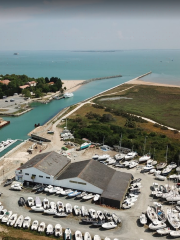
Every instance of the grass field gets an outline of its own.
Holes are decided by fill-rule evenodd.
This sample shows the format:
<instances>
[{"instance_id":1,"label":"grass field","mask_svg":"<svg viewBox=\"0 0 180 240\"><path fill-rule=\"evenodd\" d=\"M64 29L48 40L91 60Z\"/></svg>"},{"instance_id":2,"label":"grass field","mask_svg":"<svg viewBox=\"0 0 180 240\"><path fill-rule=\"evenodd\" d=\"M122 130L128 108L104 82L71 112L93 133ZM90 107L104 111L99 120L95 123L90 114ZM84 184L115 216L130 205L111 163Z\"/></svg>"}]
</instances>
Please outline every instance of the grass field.
<instances>
[{"instance_id":1,"label":"grass field","mask_svg":"<svg viewBox=\"0 0 180 240\"><path fill-rule=\"evenodd\" d=\"M120 110L124 110L126 112L130 113L149 118L161 124L180 130L180 88L170 87L151 86L139 85L130 85L124 84L124 85L109 91L105 94L110 94L109 97L112 95L115 96L120 96L127 97L133 99L126 99L112 100L100 101L105 97L103 96L98 98L94 100L94 102L109 108ZM126 91L120 92L126 88L130 88L128 87L133 86L132 88Z\"/></svg>"}]
</instances>

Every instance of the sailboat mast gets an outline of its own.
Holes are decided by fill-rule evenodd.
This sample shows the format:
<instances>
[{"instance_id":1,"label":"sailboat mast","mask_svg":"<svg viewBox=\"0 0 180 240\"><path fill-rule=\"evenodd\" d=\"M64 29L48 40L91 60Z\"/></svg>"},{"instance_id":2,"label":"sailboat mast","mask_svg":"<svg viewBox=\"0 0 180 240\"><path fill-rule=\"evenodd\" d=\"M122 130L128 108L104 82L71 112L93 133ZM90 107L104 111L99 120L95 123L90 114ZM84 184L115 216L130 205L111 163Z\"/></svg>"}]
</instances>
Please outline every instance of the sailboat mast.
<instances>
[{"instance_id":1,"label":"sailboat mast","mask_svg":"<svg viewBox=\"0 0 180 240\"><path fill-rule=\"evenodd\" d=\"M146 143L146 139L147 137L146 135L144 145L143 156L145 153Z\"/></svg>"},{"instance_id":2,"label":"sailboat mast","mask_svg":"<svg viewBox=\"0 0 180 240\"><path fill-rule=\"evenodd\" d=\"M168 146L167 144L166 155L166 164L167 162L167 158L168 150Z\"/></svg>"}]
</instances>

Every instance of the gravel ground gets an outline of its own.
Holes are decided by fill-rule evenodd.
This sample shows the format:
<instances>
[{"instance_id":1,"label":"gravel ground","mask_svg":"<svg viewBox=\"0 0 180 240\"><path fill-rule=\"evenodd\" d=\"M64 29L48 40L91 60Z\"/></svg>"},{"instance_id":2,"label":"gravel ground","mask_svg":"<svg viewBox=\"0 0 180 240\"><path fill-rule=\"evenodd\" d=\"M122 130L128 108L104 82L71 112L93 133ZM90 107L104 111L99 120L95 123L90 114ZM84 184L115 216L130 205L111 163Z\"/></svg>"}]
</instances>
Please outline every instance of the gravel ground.
<instances>
[{"instance_id":1,"label":"gravel ground","mask_svg":"<svg viewBox=\"0 0 180 240\"><path fill-rule=\"evenodd\" d=\"M105 230L97 228L93 228L88 225L83 225L80 223L81 217L76 217L71 215L66 218L56 218L52 216L48 215L44 215L41 213L31 212L30 208L24 207L18 207L18 200L21 195L22 196L27 199L28 196L36 197L37 195L29 190L25 189L23 191L19 192L9 190L9 187L0 186L0 190L3 194L1 200L5 208L17 213L26 216L28 215L34 220L44 221L46 224L51 223L54 225L57 223L61 224L63 228L70 227L74 231L79 230L83 233L89 231L92 235L99 234L103 239L107 236L111 238L111 239L116 238L120 239L129 240L135 239L136 240L140 239L149 240L159 237L155 232L148 230L147 226L141 226L138 219L141 214L141 212L146 211L147 206L153 203L153 201L158 201L150 197L151 191L151 187L154 181L154 177L148 174L144 174L140 173L140 169L132 169L130 170L124 169L120 171L131 172L135 178L142 178L142 187L141 193L138 200L132 208L128 210L117 210L103 207L96 204L92 204L91 201L83 202L79 200L73 199L67 199L66 197L62 197L53 195L47 195L44 193L38 194L42 201L46 196L51 201L55 201L62 200L63 204L70 202L73 206L77 204L80 208L84 204L88 209L92 208L96 210L107 210L112 213L113 211L120 217L122 221L122 225L117 227L116 229L109 230ZM161 237L161 239L166 239L166 237ZM162 184L166 184L163 181ZM118 171L121 169L117 169ZM158 183L161 184L161 182Z\"/></svg>"}]
</instances>

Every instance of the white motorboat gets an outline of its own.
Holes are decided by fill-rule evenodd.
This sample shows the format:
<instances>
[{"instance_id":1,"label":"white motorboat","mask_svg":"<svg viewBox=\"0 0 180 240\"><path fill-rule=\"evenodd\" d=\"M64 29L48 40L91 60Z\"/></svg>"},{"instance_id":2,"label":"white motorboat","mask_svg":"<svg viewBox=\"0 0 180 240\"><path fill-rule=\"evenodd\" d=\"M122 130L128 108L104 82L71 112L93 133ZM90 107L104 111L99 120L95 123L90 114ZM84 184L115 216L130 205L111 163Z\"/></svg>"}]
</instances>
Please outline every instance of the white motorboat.
<instances>
[{"instance_id":1,"label":"white motorboat","mask_svg":"<svg viewBox=\"0 0 180 240\"><path fill-rule=\"evenodd\" d=\"M154 169L153 167L149 172L149 174L154 174L156 171L155 167Z\"/></svg>"},{"instance_id":2,"label":"white motorboat","mask_svg":"<svg viewBox=\"0 0 180 240\"><path fill-rule=\"evenodd\" d=\"M89 213L91 217L91 218L96 219L97 218L97 214L95 210L93 209L89 209Z\"/></svg>"},{"instance_id":3,"label":"white motorboat","mask_svg":"<svg viewBox=\"0 0 180 240\"><path fill-rule=\"evenodd\" d=\"M46 233L48 235L52 235L54 231L53 226L52 224L48 224L47 226Z\"/></svg>"},{"instance_id":4,"label":"white motorboat","mask_svg":"<svg viewBox=\"0 0 180 240\"><path fill-rule=\"evenodd\" d=\"M81 212L82 216L88 216L89 214L88 209L84 206L82 206Z\"/></svg>"},{"instance_id":5,"label":"white motorboat","mask_svg":"<svg viewBox=\"0 0 180 240\"><path fill-rule=\"evenodd\" d=\"M170 234L170 236L175 237L180 237L180 230L172 231L171 229Z\"/></svg>"},{"instance_id":6,"label":"white motorboat","mask_svg":"<svg viewBox=\"0 0 180 240\"><path fill-rule=\"evenodd\" d=\"M147 164L143 169L146 171L151 171L149 170L156 168L150 164Z\"/></svg>"},{"instance_id":7,"label":"white motorboat","mask_svg":"<svg viewBox=\"0 0 180 240\"><path fill-rule=\"evenodd\" d=\"M109 157L106 161L107 165L111 165L117 162L116 161L116 160L110 157L110 159Z\"/></svg>"},{"instance_id":8,"label":"white motorboat","mask_svg":"<svg viewBox=\"0 0 180 240\"><path fill-rule=\"evenodd\" d=\"M34 199L32 197L28 197L27 202L29 207L35 206L34 205Z\"/></svg>"},{"instance_id":9,"label":"white motorboat","mask_svg":"<svg viewBox=\"0 0 180 240\"><path fill-rule=\"evenodd\" d=\"M36 212L44 212L44 208L41 206L32 206L31 209L32 210Z\"/></svg>"},{"instance_id":10,"label":"white motorboat","mask_svg":"<svg viewBox=\"0 0 180 240\"><path fill-rule=\"evenodd\" d=\"M137 152L132 152L134 151L130 152L126 155L125 156L125 160L130 160L133 159L136 155L137 157Z\"/></svg>"},{"instance_id":11,"label":"white motorboat","mask_svg":"<svg viewBox=\"0 0 180 240\"><path fill-rule=\"evenodd\" d=\"M58 217L67 217L69 215L65 212L55 212L55 215Z\"/></svg>"},{"instance_id":12,"label":"white motorboat","mask_svg":"<svg viewBox=\"0 0 180 240\"><path fill-rule=\"evenodd\" d=\"M63 191L62 190L60 194L64 196L68 195L68 194L73 192L73 190L69 189Z\"/></svg>"},{"instance_id":13,"label":"white motorboat","mask_svg":"<svg viewBox=\"0 0 180 240\"><path fill-rule=\"evenodd\" d=\"M94 240L101 240L101 239L99 235L94 235Z\"/></svg>"},{"instance_id":14,"label":"white motorboat","mask_svg":"<svg viewBox=\"0 0 180 240\"><path fill-rule=\"evenodd\" d=\"M174 213L171 209L167 209L167 219L170 224L173 228L178 229L180 226L180 219L178 218L178 214Z\"/></svg>"},{"instance_id":15,"label":"white motorboat","mask_svg":"<svg viewBox=\"0 0 180 240\"><path fill-rule=\"evenodd\" d=\"M156 175L155 177L158 181L159 180L163 181L167 179L165 176L160 175Z\"/></svg>"},{"instance_id":16,"label":"white motorboat","mask_svg":"<svg viewBox=\"0 0 180 240\"><path fill-rule=\"evenodd\" d=\"M151 164L154 166L157 164L157 161L153 160Z\"/></svg>"},{"instance_id":17,"label":"white motorboat","mask_svg":"<svg viewBox=\"0 0 180 240\"><path fill-rule=\"evenodd\" d=\"M72 205L70 203L66 203L66 213L70 214L71 212L72 214Z\"/></svg>"},{"instance_id":18,"label":"white motorboat","mask_svg":"<svg viewBox=\"0 0 180 240\"><path fill-rule=\"evenodd\" d=\"M93 198L95 196L91 193L89 194L88 194L81 198L84 200L88 200Z\"/></svg>"},{"instance_id":19,"label":"white motorboat","mask_svg":"<svg viewBox=\"0 0 180 240\"><path fill-rule=\"evenodd\" d=\"M129 198L130 197L126 197L124 200L124 203L129 202L129 203L133 203L137 201L137 198L133 197Z\"/></svg>"},{"instance_id":20,"label":"white motorboat","mask_svg":"<svg viewBox=\"0 0 180 240\"><path fill-rule=\"evenodd\" d=\"M108 223L103 223L102 226L103 228L108 229L112 229L118 227L116 226L118 225L113 222L106 222Z\"/></svg>"},{"instance_id":21,"label":"white motorboat","mask_svg":"<svg viewBox=\"0 0 180 240\"><path fill-rule=\"evenodd\" d=\"M54 202L50 202L50 208L52 209L56 209L57 207L56 208L56 203Z\"/></svg>"},{"instance_id":22,"label":"white motorboat","mask_svg":"<svg viewBox=\"0 0 180 240\"><path fill-rule=\"evenodd\" d=\"M166 168L163 169L161 174L165 176L169 174L172 170L172 167L169 165L167 165Z\"/></svg>"},{"instance_id":23,"label":"white motorboat","mask_svg":"<svg viewBox=\"0 0 180 240\"><path fill-rule=\"evenodd\" d=\"M172 162L168 165L173 169L177 167L177 164L174 162Z\"/></svg>"},{"instance_id":24,"label":"white motorboat","mask_svg":"<svg viewBox=\"0 0 180 240\"><path fill-rule=\"evenodd\" d=\"M7 211L7 209L4 209L0 211L0 219L2 219L6 213Z\"/></svg>"},{"instance_id":25,"label":"white motorboat","mask_svg":"<svg viewBox=\"0 0 180 240\"><path fill-rule=\"evenodd\" d=\"M99 194L95 194L97 195L94 195L93 201L95 202L99 200L100 199L100 195Z\"/></svg>"},{"instance_id":26,"label":"white motorboat","mask_svg":"<svg viewBox=\"0 0 180 240\"><path fill-rule=\"evenodd\" d=\"M111 155L105 154L104 155L100 155L97 160L99 161L103 161L104 159L104 161L108 159L110 156Z\"/></svg>"},{"instance_id":27,"label":"white motorboat","mask_svg":"<svg viewBox=\"0 0 180 240\"><path fill-rule=\"evenodd\" d=\"M74 96L74 94L72 93L67 92L62 96L65 98L69 98Z\"/></svg>"},{"instance_id":28,"label":"white motorboat","mask_svg":"<svg viewBox=\"0 0 180 240\"><path fill-rule=\"evenodd\" d=\"M172 230L168 227L165 228L156 230L157 233L161 235L165 235L169 234Z\"/></svg>"},{"instance_id":29,"label":"white motorboat","mask_svg":"<svg viewBox=\"0 0 180 240\"><path fill-rule=\"evenodd\" d=\"M125 154L121 153L119 153L115 155L114 158L118 161L120 161L124 159L125 158Z\"/></svg>"},{"instance_id":30,"label":"white motorboat","mask_svg":"<svg viewBox=\"0 0 180 240\"><path fill-rule=\"evenodd\" d=\"M60 201L58 201L57 204L57 211L60 212L64 212L64 206L62 202Z\"/></svg>"},{"instance_id":31,"label":"white motorboat","mask_svg":"<svg viewBox=\"0 0 180 240\"><path fill-rule=\"evenodd\" d=\"M107 211L104 211L104 213L105 217L108 222L113 221L112 214Z\"/></svg>"},{"instance_id":32,"label":"white motorboat","mask_svg":"<svg viewBox=\"0 0 180 240\"><path fill-rule=\"evenodd\" d=\"M125 167L129 167L130 163L129 161L125 161L122 163Z\"/></svg>"},{"instance_id":33,"label":"white motorboat","mask_svg":"<svg viewBox=\"0 0 180 240\"><path fill-rule=\"evenodd\" d=\"M131 161L129 165L129 167L130 169L135 167L139 164L137 162L133 161Z\"/></svg>"},{"instance_id":34,"label":"white motorboat","mask_svg":"<svg viewBox=\"0 0 180 240\"><path fill-rule=\"evenodd\" d=\"M97 217L101 220L105 219L105 217L103 213L101 213L103 212L98 210L97 213Z\"/></svg>"},{"instance_id":35,"label":"white motorboat","mask_svg":"<svg viewBox=\"0 0 180 240\"><path fill-rule=\"evenodd\" d=\"M112 215L113 221L117 224L121 223L121 219L114 213Z\"/></svg>"},{"instance_id":36,"label":"white motorboat","mask_svg":"<svg viewBox=\"0 0 180 240\"><path fill-rule=\"evenodd\" d=\"M161 170L167 166L167 163L166 162L162 162L158 164L157 164L156 168L157 170Z\"/></svg>"},{"instance_id":37,"label":"white motorboat","mask_svg":"<svg viewBox=\"0 0 180 240\"><path fill-rule=\"evenodd\" d=\"M22 186L19 184L15 184L11 185L11 187L12 190L21 191L22 190Z\"/></svg>"},{"instance_id":38,"label":"white motorboat","mask_svg":"<svg viewBox=\"0 0 180 240\"><path fill-rule=\"evenodd\" d=\"M7 211L3 217L1 221L1 222L6 223L7 223L12 214L12 211Z\"/></svg>"},{"instance_id":39,"label":"white motorboat","mask_svg":"<svg viewBox=\"0 0 180 240\"><path fill-rule=\"evenodd\" d=\"M76 204L74 207L74 212L76 216L80 215L81 214L81 210Z\"/></svg>"},{"instance_id":40,"label":"white motorboat","mask_svg":"<svg viewBox=\"0 0 180 240\"><path fill-rule=\"evenodd\" d=\"M100 155L96 154L92 156L92 159L96 160L100 157L98 156Z\"/></svg>"},{"instance_id":41,"label":"white motorboat","mask_svg":"<svg viewBox=\"0 0 180 240\"><path fill-rule=\"evenodd\" d=\"M157 196L158 198L163 196L163 192L159 191L158 190L155 194L156 198Z\"/></svg>"},{"instance_id":42,"label":"white motorboat","mask_svg":"<svg viewBox=\"0 0 180 240\"><path fill-rule=\"evenodd\" d=\"M156 212L154 207L150 206L148 206L147 209L147 215L148 217L152 222L153 223L158 221L158 216Z\"/></svg>"},{"instance_id":43,"label":"white motorboat","mask_svg":"<svg viewBox=\"0 0 180 240\"><path fill-rule=\"evenodd\" d=\"M45 192L49 192L50 189L53 189L53 186L52 185L48 185L44 190Z\"/></svg>"},{"instance_id":44,"label":"white motorboat","mask_svg":"<svg viewBox=\"0 0 180 240\"><path fill-rule=\"evenodd\" d=\"M77 197L81 198L87 195L87 193L86 192L82 192L81 194L77 196Z\"/></svg>"},{"instance_id":45,"label":"white motorboat","mask_svg":"<svg viewBox=\"0 0 180 240\"><path fill-rule=\"evenodd\" d=\"M55 194L57 195L61 194L61 193L63 190L63 188L59 187L57 187L58 189Z\"/></svg>"},{"instance_id":46,"label":"white motorboat","mask_svg":"<svg viewBox=\"0 0 180 240\"><path fill-rule=\"evenodd\" d=\"M53 215L57 212L56 209L52 208L54 209L51 208L49 209L44 210L44 214Z\"/></svg>"},{"instance_id":47,"label":"white motorboat","mask_svg":"<svg viewBox=\"0 0 180 240\"><path fill-rule=\"evenodd\" d=\"M75 233L75 240L83 240L82 234L78 229Z\"/></svg>"},{"instance_id":48,"label":"white motorboat","mask_svg":"<svg viewBox=\"0 0 180 240\"><path fill-rule=\"evenodd\" d=\"M39 222L36 220L34 220L31 226L31 230L38 230Z\"/></svg>"},{"instance_id":49,"label":"white motorboat","mask_svg":"<svg viewBox=\"0 0 180 240\"><path fill-rule=\"evenodd\" d=\"M139 158L139 163L146 162L147 161L151 158L150 154L145 154L145 155Z\"/></svg>"},{"instance_id":50,"label":"white motorboat","mask_svg":"<svg viewBox=\"0 0 180 240\"><path fill-rule=\"evenodd\" d=\"M139 219L141 224L144 225L147 223L147 219L146 214L142 212L142 213Z\"/></svg>"},{"instance_id":51,"label":"white motorboat","mask_svg":"<svg viewBox=\"0 0 180 240\"><path fill-rule=\"evenodd\" d=\"M159 185L159 184L155 182L154 184L153 182L153 187L154 191L158 191Z\"/></svg>"},{"instance_id":52,"label":"white motorboat","mask_svg":"<svg viewBox=\"0 0 180 240\"><path fill-rule=\"evenodd\" d=\"M180 170L180 166L179 165L176 169L176 173L177 171L179 174Z\"/></svg>"},{"instance_id":53,"label":"white motorboat","mask_svg":"<svg viewBox=\"0 0 180 240\"><path fill-rule=\"evenodd\" d=\"M180 195L177 195L175 196L172 195L168 197L165 199L169 202L176 201L180 201Z\"/></svg>"},{"instance_id":54,"label":"white motorboat","mask_svg":"<svg viewBox=\"0 0 180 240\"><path fill-rule=\"evenodd\" d=\"M84 236L84 240L92 240L92 238L89 232L85 232Z\"/></svg>"},{"instance_id":55,"label":"white motorboat","mask_svg":"<svg viewBox=\"0 0 180 240\"><path fill-rule=\"evenodd\" d=\"M10 218L9 219L8 218L7 225L12 226L14 225L17 219L18 215L16 214L12 214Z\"/></svg>"},{"instance_id":56,"label":"white motorboat","mask_svg":"<svg viewBox=\"0 0 180 240\"><path fill-rule=\"evenodd\" d=\"M81 192L77 191L76 189L75 191L68 193L68 197L75 197L81 194Z\"/></svg>"},{"instance_id":57,"label":"white motorboat","mask_svg":"<svg viewBox=\"0 0 180 240\"><path fill-rule=\"evenodd\" d=\"M45 198L42 203L43 207L46 211L47 208L48 210L50 206L49 204L49 200L46 198Z\"/></svg>"},{"instance_id":58,"label":"white motorboat","mask_svg":"<svg viewBox=\"0 0 180 240\"><path fill-rule=\"evenodd\" d=\"M56 224L55 227L55 236L58 237L62 236L62 226L60 224Z\"/></svg>"},{"instance_id":59,"label":"white motorboat","mask_svg":"<svg viewBox=\"0 0 180 240\"><path fill-rule=\"evenodd\" d=\"M72 236L71 229L70 228L66 228L64 234L64 239L67 240L71 240Z\"/></svg>"},{"instance_id":60,"label":"white motorboat","mask_svg":"<svg viewBox=\"0 0 180 240\"><path fill-rule=\"evenodd\" d=\"M23 215L20 215L16 221L16 224L15 222L14 227L18 227L21 228L23 223L24 219Z\"/></svg>"},{"instance_id":61,"label":"white motorboat","mask_svg":"<svg viewBox=\"0 0 180 240\"><path fill-rule=\"evenodd\" d=\"M149 229L154 230L163 229L161 228L166 228L166 223L159 221L155 221L157 222L154 222L149 225Z\"/></svg>"},{"instance_id":62,"label":"white motorboat","mask_svg":"<svg viewBox=\"0 0 180 240\"><path fill-rule=\"evenodd\" d=\"M24 218L23 223L23 228L29 228L31 223L31 218L28 216Z\"/></svg>"},{"instance_id":63,"label":"white motorboat","mask_svg":"<svg viewBox=\"0 0 180 240\"><path fill-rule=\"evenodd\" d=\"M133 183L132 182L131 187L135 187L133 188L137 187L141 187L141 182L136 182L138 183Z\"/></svg>"},{"instance_id":64,"label":"white motorboat","mask_svg":"<svg viewBox=\"0 0 180 240\"><path fill-rule=\"evenodd\" d=\"M132 207L134 204L133 202L126 202L122 204L122 206L124 209L128 209Z\"/></svg>"},{"instance_id":65,"label":"white motorboat","mask_svg":"<svg viewBox=\"0 0 180 240\"><path fill-rule=\"evenodd\" d=\"M50 194L53 194L60 190L60 188L58 187L52 187L54 188L50 188L49 191Z\"/></svg>"},{"instance_id":66,"label":"white motorboat","mask_svg":"<svg viewBox=\"0 0 180 240\"><path fill-rule=\"evenodd\" d=\"M41 233L45 231L45 228L46 226L44 222L41 222L38 228L38 232Z\"/></svg>"}]
</instances>

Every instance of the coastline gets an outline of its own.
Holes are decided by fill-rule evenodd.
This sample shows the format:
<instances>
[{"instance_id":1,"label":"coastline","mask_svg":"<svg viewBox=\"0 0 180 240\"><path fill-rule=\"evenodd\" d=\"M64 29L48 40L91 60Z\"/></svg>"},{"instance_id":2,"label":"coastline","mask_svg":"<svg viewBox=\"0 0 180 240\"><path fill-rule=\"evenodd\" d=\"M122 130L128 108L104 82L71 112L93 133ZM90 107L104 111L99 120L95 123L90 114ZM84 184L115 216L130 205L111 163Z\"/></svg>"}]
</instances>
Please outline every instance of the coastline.
<instances>
[{"instance_id":1,"label":"coastline","mask_svg":"<svg viewBox=\"0 0 180 240\"><path fill-rule=\"evenodd\" d=\"M149 82L148 82L141 80L137 79L139 78L135 78L126 82L128 84L143 85L157 86L170 87L176 87L180 88L180 85L167 84L163 83Z\"/></svg>"},{"instance_id":2,"label":"coastline","mask_svg":"<svg viewBox=\"0 0 180 240\"><path fill-rule=\"evenodd\" d=\"M65 86L66 88L65 92L67 92L67 91L72 93L73 92L74 92L80 88L85 80L62 80L63 85L63 89Z\"/></svg>"}]
</instances>

